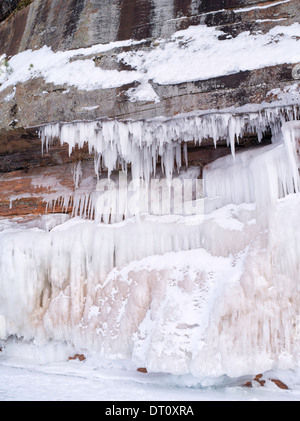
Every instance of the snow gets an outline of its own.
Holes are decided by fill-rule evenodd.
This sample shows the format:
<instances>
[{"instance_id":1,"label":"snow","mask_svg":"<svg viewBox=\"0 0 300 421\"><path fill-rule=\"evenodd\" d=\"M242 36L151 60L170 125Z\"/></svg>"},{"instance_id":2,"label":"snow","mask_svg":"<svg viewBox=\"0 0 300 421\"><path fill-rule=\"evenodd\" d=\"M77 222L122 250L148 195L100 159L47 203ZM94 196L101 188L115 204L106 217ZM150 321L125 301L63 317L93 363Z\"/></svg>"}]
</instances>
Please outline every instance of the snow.
<instances>
[{"instance_id":1,"label":"snow","mask_svg":"<svg viewBox=\"0 0 300 421\"><path fill-rule=\"evenodd\" d=\"M204 378L197 378L190 375L178 376L160 373L141 373L137 371L137 366L129 360L109 360L92 355L82 362L67 359L75 351L66 344L51 343L46 346L40 347L20 342L14 339L9 339L4 355L0 353L0 397L1 401L105 401L109 402L128 401L139 403L145 401L150 403L154 401L167 402L182 402L191 403L199 401L294 401L299 400L300 391L299 376L299 370L273 370L265 373L265 378L279 378L288 385L289 390L278 389L271 381L266 381L265 387L260 387L254 383L252 388L241 387L244 383L252 380L251 376L246 376L234 379L224 376L218 379Z\"/></svg>"},{"instance_id":2,"label":"snow","mask_svg":"<svg viewBox=\"0 0 300 421\"><path fill-rule=\"evenodd\" d=\"M292 0L282 0L284 1L279 1L270 3L270 4L254 6L246 7L239 9L234 9L235 14L236 13L241 12L246 12L250 11L255 10L265 9L277 6L283 4L288 3Z\"/></svg>"},{"instance_id":3,"label":"snow","mask_svg":"<svg viewBox=\"0 0 300 421\"><path fill-rule=\"evenodd\" d=\"M149 82L145 81L142 80L138 87L134 88L130 88L127 92L127 94L129 101L133 102L144 101L152 101L156 103L160 102L159 97L154 90Z\"/></svg>"},{"instance_id":4,"label":"snow","mask_svg":"<svg viewBox=\"0 0 300 421\"><path fill-rule=\"evenodd\" d=\"M296 63L300 61L298 41L300 30L300 25L296 23L289 26L277 26L265 34L260 33L254 34L243 32L236 37L219 41L218 37L224 34L221 30L201 25L188 27L188 29L176 32L169 40L161 39L157 40L157 47L151 50L141 50L134 52L124 52L119 54L118 58L124 63L133 67L139 73L147 74L148 79L159 84L172 84L200 80L204 80L225 75L286 63Z\"/></svg>"},{"instance_id":5,"label":"snow","mask_svg":"<svg viewBox=\"0 0 300 421\"><path fill-rule=\"evenodd\" d=\"M107 71L95 66L95 63L90 59L81 59L70 61L71 55L81 54L77 50L54 53L50 47L45 46L39 50L27 50L12 57L9 61L13 71L0 88L2 90L11 84L15 85L20 82L25 82L32 78L43 77L47 83L53 83L57 85L68 85L75 86L80 90L103 89L120 86L132 82L132 76L129 71L120 72L112 70Z\"/></svg>"},{"instance_id":6,"label":"snow","mask_svg":"<svg viewBox=\"0 0 300 421\"><path fill-rule=\"evenodd\" d=\"M90 106L82 107L83 110L91 111L92 110L98 109L100 106L101 105L96 105L94 106Z\"/></svg>"},{"instance_id":7,"label":"snow","mask_svg":"<svg viewBox=\"0 0 300 421\"><path fill-rule=\"evenodd\" d=\"M193 5L191 5L192 11L192 16L200 16L211 15L216 14L221 12L225 12L229 10L234 13L242 13L251 11L255 10L257 11L266 9L274 7L283 4L288 3L292 0L283 0L281 1L273 2L269 4L263 5L262 4L248 7L245 7L237 9L229 8L231 9L220 9L218 10L201 13L199 14L197 9L194 5L194 11L193 9ZM167 20L169 21L175 21L187 19L187 16L182 16L175 18Z\"/></svg>"},{"instance_id":8,"label":"snow","mask_svg":"<svg viewBox=\"0 0 300 421\"><path fill-rule=\"evenodd\" d=\"M127 40L125 41L119 41L106 44L98 44L91 47L72 50L53 52L51 48L46 46L36 50L26 50L12 57L8 60L8 64L11 71L7 72L7 66L2 65L0 69L2 73L0 81L0 92L9 86L38 77L43 77L47 83L74 85L79 89L85 90L115 87L132 82L132 78L129 72L124 71L120 72L112 70L106 71L96 66L92 59L84 59L85 56L96 55L117 48L138 44L139 41ZM7 55L2 55L0 59L4 60Z\"/></svg>"},{"instance_id":9,"label":"snow","mask_svg":"<svg viewBox=\"0 0 300 421\"><path fill-rule=\"evenodd\" d=\"M216 386L207 385L201 386L198 379L160 374L148 374L138 373L129 362L96 361L80 363L75 361L52 363L45 365L37 364L32 361L21 359L11 359L7 361L1 361L0 368L1 381L0 388L0 395L1 401L105 401L117 404L118 401L140 403L145 401L150 403L155 401L172 403L185 402L193 406L193 402L208 401L299 401L300 389L297 379L298 373L288 373L289 384L293 386L292 390L285 391L277 389L270 381L264 388L255 387L251 388L241 387L238 383L229 379L222 379Z\"/></svg>"},{"instance_id":10,"label":"snow","mask_svg":"<svg viewBox=\"0 0 300 421\"><path fill-rule=\"evenodd\" d=\"M296 63L300 61L299 47L300 23L295 23L289 26L276 26L265 34L259 32L255 34L244 32L234 38L230 38L220 41L218 37L224 34L221 30L203 25L192 26L185 30L179 31L174 34L168 39L157 39L151 48L143 49L142 42L129 40L95 45L91 47L65 51L53 52L50 47L45 46L36 50L27 50L12 57L7 61L7 66L1 65L0 72L0 92L12 85L42 76L46 83L52 83L56 85L73 86L81 90L105 89L117 87L135 82L139 83L138 87L129 89L128 96L130 101L147 101L158 102L159 98L151 85L151 81L160 84L174 84L192 81L203 80L247 70L251 70L286 63ZM141 48L134 51L127 51L117 54L116 60L131 66L135 70L129 71L105 70L96 66L92 56L118 48L140 44Z\"/></svg>"},{"instance_id":11,"label":"snow","mask_svg":"<svg viewBox=\"0 0 300 421\"><path fill-rule=\"evenodd\" d=\"M7 102L11 101L15 96L16 91L16 87L14 85L13 90L13 91L4 98L4 101Z\"/></svg>"}]
</instances>

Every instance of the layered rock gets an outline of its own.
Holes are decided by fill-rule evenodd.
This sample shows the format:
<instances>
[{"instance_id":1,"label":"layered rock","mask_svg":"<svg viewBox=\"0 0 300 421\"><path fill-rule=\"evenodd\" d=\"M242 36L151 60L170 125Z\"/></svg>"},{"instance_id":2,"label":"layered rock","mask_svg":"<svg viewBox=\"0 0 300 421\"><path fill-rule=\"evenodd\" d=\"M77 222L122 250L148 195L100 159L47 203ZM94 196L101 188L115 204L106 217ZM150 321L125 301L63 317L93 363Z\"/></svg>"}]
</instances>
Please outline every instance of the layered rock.
<instances>
[{"instance_id":1,"label":"layered rock","mask_svg":"<svg viewBox=\"0 0 300 421\"><path fill-rule=\"evenodd\" d=\"M11 201L6 194L7 179L17 177L27 179L26 172L40 166L40 175L44 171L60 174L51 166L68 165L68 186L72 181L72 165L79 160L90 162L93 158L86 149L69 154L68 146L57 143L43 154L37 128L43 124L57 121L92 120L106 118L125 120L130 119L150 119L162 116L169 118L184 113L225 109L263 102L270 105L298 80L297 62L238 72L214 78L171 84L161 84L149 81L151 88L158 100L146 100L132 101L127 93L140 86L140 80L110 88L98 88L86 90L67 84L52 84L37 75L0 90L1 111L0 124L1 132L0 153L1 189L3 193L3 215L19 215L15 205L11 207ZM121 45L112 45L99 54L76 54L70 59L77 62L83 60L93 60L96 67L105 70L134 72L133 68L116 57L125 52L150 52L155 50L161 38L169 39L176 31L200 24L212 27L217 26L222 32L220 42L248 30L249 34L266 33L277 25L287 26L299 21L299 12L296 1L233 1L205 2L197 0L179 1L166 0L162 1L96 1L74 0L66 2L55 0L36 0L26 7L21 7L0 24L0 55L5 53L8 57L29 49L38 50L47 44L54 52L131 39L140 42ZM190 141L188 151L188 163L201 166L231 152L224 143L219 145L220 149L215 149L212 140L208 141L197 147ZM255 133L248 133L240 142L240 147L259 144ZM32 193L25 181L24 190L11 188L11 196L31 197ZM43 212L47 205L35 205L23 206L23 214ZM266 133L265 143L271 138ZM4 174L13 172L13 176Z\"/></svg>"},{"instance_id":2,"label":"layered rock","mask_svg":"<svg viewBox=\"0 0 300 421\"><path fill-rule=\"evenodd\" d=\"M117 40L134 39L139 40L149 38L168 37L177 30L186 29L189 25L202 24L213 26L219 26L228 33L235 35L245 30L255 31L259 30L266 31L280 23L284 25L299 21L299 12L296 1L290 1L232 0L228 1L222 0L216 1L186 0L182 1L172 0L123 0L103 1L71 0L67 2L62 2L58 0L36 0L28 7L23 9L11 19L1 25L0 37L1 53L5 52L9 55L32 48L41 48L44 44L52 47L54 51L88 46L99 43L106 43Z\"/></svg>"},{"instance_id":3,"label":"layered rock","mask_svg":"<svg viewBox=\"0 0 300 421\"><path fill-rule=\"evenodd\" d=\"M0 145L1 289L0 339L5 341L13 336L40 343L60 341L75 346L74 358L88 357L90 350L109 357L131 357L140 371L207 376L239 376L279 368L291 369L298 365L299 333L297 329L299 301L298 287L300 250L299 211L299 122L284 124L290 120L299 120L299 12L296 0L270 1L241 0L199 1L144 0L84 1L35 0L27 7L17 9L0 25L1 83ZM172 213L128 211L128 188L119 183L118 200L114 196L116 183L106 196L101 181L115 181L119 170L137 175L139 180L160 170L171 177L183 166L193 182L204 173L206 197L199 212L185 212L182 205L193 204L195 189ZM158 64L164 52L181 57L186 66L200 67L203 73L182 79L152 75L152 59ZM221 67L207 71L200 61L226 50L222 60L232 64L234 40L242 41L242 59L225 69L221 60L208 62ZM158 204L169 201L172 191L168 186L156 196ZM256 42L261 46L259 61L248 48ZM178 59L176 69L165 66L163 70L175 74L185 70ZM260 375L250 385L265 381ZM58 211L57 219L44 216ZM207 52L199 58L194 60L199 50ZM184 61L186 49L190 52L189 60ZM95 221L83 221L97 214ZM84 218L68 219L78 214Z\"/></svg>"},{"instance_id":4,"label":"layered rock","mask_svg":"<svg viewBox=\"0 0 300 421\"><path fill-rule=\"evenodd\" d=\"M20 4L20 0L3 0L0 5L0 22L10 15L16 8L18 4L19 2ZM29 3L28 1L27 3Z\"/></svg>"}]
</instances>

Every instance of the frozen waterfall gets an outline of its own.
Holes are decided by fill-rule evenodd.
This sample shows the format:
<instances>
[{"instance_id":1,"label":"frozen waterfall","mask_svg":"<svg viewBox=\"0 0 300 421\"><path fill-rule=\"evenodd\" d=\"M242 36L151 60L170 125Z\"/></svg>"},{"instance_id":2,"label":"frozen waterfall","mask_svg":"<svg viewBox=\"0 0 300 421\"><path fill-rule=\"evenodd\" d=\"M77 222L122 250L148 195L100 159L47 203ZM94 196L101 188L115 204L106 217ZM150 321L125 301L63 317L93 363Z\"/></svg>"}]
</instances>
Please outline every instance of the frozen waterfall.
<instances>
[{"instance_id":1,"label":"frozen waterfall","mask_svg":"<svg viewBox=\"0 0 300 421\"><path fill-rule=\"evenodd\" d=\"M104 207L108 200L115 200L115 188L107 192L104 204L101 178L88 195L96 194L92 202L87 198L81 214L93 211L98 218L88 220L78 216L59 224L50 230L41 227L7 225L0 219L0 336L3 343L13 336L42 346L50 341L70 343L79 351L117 358L129 358L153 372L165 372L177 374L191 373L196 376L237 376L265 371L274 368L293 368L299 365L300 349L297 326L299 318L300 290L299 169L299 150L300 128L297 109L293 107L253 110L241 114L219 113L181 116L171 119L119 122L110 120L91 122L57 123L42 127L40 131L43 146L48 148L56 137L69 144L70 150L87 142L91 153L95 152L95 170L98 175L105 167L110 175L119 168L124 175L130 164L132 179L140 180L138 202L143 204L149 180L156 174L156 165L160 160L162 172L166 178L166 192L176 178L181 180L181 145L191 140L198 144L210 137L217 147L219 139L226 139L232 150L232 155L221 158L206 167L203 175L204 197L202 186L188 184L188 200L201 203L196 212L175 211L171 212L149 212L148 208L125 216L128 205L127 186L119 191L118 205L121 217L103 221ZM235 154L234 144L247 131L256 132L259 138L270 127L274 139L271 145ZM73 177L80 190L80 165ZM199 177L193 170L189 177L195 182Z\"/></svg>"},{"instance_id":2,"label":"frozen waterfall","mask_svg":"<svg viewBox=\"0 0 300 421\"><path fill-rule=\"evenodd\" d=\"M150 120L130 121L107 120L48 124L38 128L43 150L48 150L55 139L59 139L61 144L68 143L70 155L76 145L80 148L87 144L90 153L94 153L94 168L99 181L96 186L91 180L81 180L82 175L80 162L74 164L74 178L75 192L64 192L60 195L46 197L49 209L54 209L57 203L65 209L72 205L73 215L97 220L99 222L118 222L130 216L134 216L144 213L157 214L157 205L153 205L158 193L154 191L155 185L163 189L168 207L171 200L170 186L172 185L178 195L185 195L183 202L191 203L195 198L201 201L203 197L203 186L199 180L199 171L187 167L187 143L191 142L197 145L209 140L217 147L219 141L225 140L230 148L232 157L228 157L208 166L204 171L204 179L207 199L206 212L222 203L267 202L272 199L268 195L278 198L285 194L293 192L295 180L295 168L291 168L291 149L288 145L288 135L283 143L281 128L285 122L299 119L299 108L294 106L240 109L223 111L181 115L167 119L162 117ZM235 146L245 133L255 133L260 143L264 133L269 130L272 134L272 152L267 150L251 151L247 154L235 154ZM267 186L268 192L261 190L261 182L268 178ZM178 204L179 214L191 214L191 206L187 212ZM216 205L216 200L220 195L224 198ZM279 180L279 185L275 187L272 180ZM220 164L226 171L221 174ZM266 158L269 164L263 164ZM271 174L272 170L279 174ZM255 174L254 180L249 180ZM182 186L178 185L181 179Z\"/></svg>"},{"instance_id":3,"label":"frozen waterfall","mask_svg":"<svg viewBox=\"0 0 300 421\"><path fill-rule=\"evenodd\" d=\"M187 115L181 115L167 119L161 117L151 120L129 121L121 121L108 119L99 121L82 121L67 123L55 123L42 126L39 131L43 147L48 149L55 138L59 138L62 143L68 143L70 153L77 144L80 148L87 142L90 152L95 152L95 170L97 174L105 168L109 176L113 170L119 169L126 170L130 163L133 179L143 178L148 181L155 174L157 163L161 161L161 167L167 179L171 178L182 165L181 144L191 141L200 145L204 139L212 139L216 147L218 140L225 139L230 147L234 157L235 154L235 144L246 131L257 134L260 141L264 132L270 127L274 138L280 133L282 124L287 121L297 119L299 115L299 110L297 106L287 106L285 107L272 107L248 111L238 110L229 112L211 112Z\"/></svg>"}]
</instances>

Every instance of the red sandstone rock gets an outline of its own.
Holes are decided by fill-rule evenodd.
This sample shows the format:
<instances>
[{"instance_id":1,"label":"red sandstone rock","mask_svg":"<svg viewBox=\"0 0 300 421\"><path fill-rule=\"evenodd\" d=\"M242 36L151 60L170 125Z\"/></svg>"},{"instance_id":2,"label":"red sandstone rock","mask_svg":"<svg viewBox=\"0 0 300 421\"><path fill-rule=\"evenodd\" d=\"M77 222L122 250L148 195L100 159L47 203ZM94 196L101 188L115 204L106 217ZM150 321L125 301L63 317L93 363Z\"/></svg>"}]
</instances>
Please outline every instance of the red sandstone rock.
<instances>
[{"instance_id":1,"label":"red sandstone rock","mask_svg":"<svg viewBox=\"0 0 300 421\"><path fill-rule=\"evenodd\" d=\"M287 385L282 382L281 380L277 379L270 379L271 381L275 383L278 388L282 389L287 390L289 389Z\"/></svg>"},{"instance_id":2,"label":"red sandstone rock","mask_svg":"<svg viewBox=\"0 0 300 421\"><path fill-rule=\"evenodd\" d=\"M263 387L265 385L266 381L267 380L268 380L274 383L277 387L281 389L288 390L288 386L280 380L278 379L267 378L263 379L263 374L259 374L255 376L255 377L252 381L248 381L241 386L246 387L253 387L253 382L257 382L259 385Z\"/></svg>"},{"instance_id":3,"label":"red sandstone rock","mask_svg":"<svg viewBox=\"0 0 300 421\"><path fill-rule=\"evenodd\" d=\"M72 357L69 357L69 360L75 360L79 359L77 360L82 361L86 360L86 358L83 354L76 354Z\"/></svg>"}]
</instances>

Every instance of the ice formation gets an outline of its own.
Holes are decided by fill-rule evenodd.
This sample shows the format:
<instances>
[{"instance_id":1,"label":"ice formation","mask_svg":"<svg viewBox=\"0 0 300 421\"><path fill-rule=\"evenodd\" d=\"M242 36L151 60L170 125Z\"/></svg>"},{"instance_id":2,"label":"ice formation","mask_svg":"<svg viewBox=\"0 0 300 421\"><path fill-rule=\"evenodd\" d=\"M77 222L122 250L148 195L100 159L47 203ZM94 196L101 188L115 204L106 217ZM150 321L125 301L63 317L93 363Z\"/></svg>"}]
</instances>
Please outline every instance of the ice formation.
<instances>
[{"instance_id":1,"label":"ice formation","mask_svg":"<svg viewBox=\"0 0 300 421\"><path fill-rule=\"evenodd\" d=\"M204 169L204 175L206 195L209 198L220 198L222 204L223 202L239 204L244 203L255 203L259 206L265 207L269 206L287 195L299 192L298 156L295 154L294 141L290 129L285 125L285 142L281 141L259 150L251 150L237 155L235 159L230 156L215 161Z\"/></svg>"},{"instance_id":2,"label":"ice formation","mask_svg":"<svg viewBox=\"0 0 300 421\"><path fill-rule=\"evenodd\" d=\"M277 188L291 193L295 175L295 168L292 174L289 164L285 157L288 152L282 142L281 128L284 122L299 119L299 108L295 105L290 106L243 109L236 109L234 115L231 110L220 112L211 112L178 116L171 118L158 118L150 120L131 121L105 120L46 124L39 129L43 149L49 150L54 139L58 138L62 144L67 142L70 154L77 144L80 148L87 142L90 153L94 153L95 172L101 181L97 189L92 179L78 180L82 178L80 161L74 165L74 176L75 192L64 191L60 195L44 197L52 210L58 202L65 210L72 204L74 216L94 218L98 221L117 222L129 216L153 212L145 199L155 181L164 179L174 183L178 178L197 179L199 174L182 175L187 166L187 141L199 146L204 140L211 139L216 147L220 140L225 140L230 147L233 157L223 161L226 175L219 183L218 179L221 169L210 168L206 180L208 196L215 198L224 183L231 184L240 182L240 188L232 184L233 194L223 191L223 196L227 197L227 203L236 203L236 198L231 197L242 193L239 203L258 200L257 195L261 192L261 200L268 201L260 187L261 181L267 176L265 171L282 171L278 176L284 185ZM272 152L249 152L249 156L245 154L235 157L235 145L246 132L257 133L259 142L266 130L271 130L273 142ZM261 161L261 179L257 177L244 189L244 184L255 165L252 160L254 154L258 155L255 161ZM129 189L132 196L139 191L139 206L128 209L130 198ZM231 173L226 168L234 162L241 163L232 167ZM252 193L253 183L257 183L258 191ZM170 193L164 189L168 202L170 202ZM127 173L130 173L131 179L123 181ZM103 176L107 174L111 182L104 181ZM262 164L266 156L270 165ZM115 190L111 195L103 190ZM281 197L278 191L269 194L277 195ZM121 176L116 176L115 171L120 171ZM216 183L212 182L216 175ZM246 168L248 162L251 168ZM197 194L198 199L203 196ZM286 171L286 180L283 178ZM187 186L183 191L188 191ZM207 208L212 205L208 203Z\"/></svg>"},{"instance_id":3,"label":"ice formation","mask_svg":"<svg viewBox=\"0 0 300 421\"><path fill-rule=\"evenodd\" d=\"M53 139L59 138L62 143L68 143L70 154L75 145L81 147L88 142L89 151L95 153L95 169L97 173L106 168L109 174L114 170L121 168L125 171L130 163L133 179L143 178L147 180L155 173L157 162L161 160L161 166L167 178L172 178L174 171L182 166L181 144L192 140L196 144L200 144L206 138L211 138L216 146L219 139L226 139L227 143L231 148L233 156L235 152L235 144L246 131L257 133L259 141L266 130L271 128L274 139L281 129L282 124L286 121L297 119L299 115L299 108L295 105L283 107L273 107L238 113L238 109L233 115L232 110L225 112L210 112L198 114L184 115L171 118L158 118L150 120L132 121L106 120L48 124L41 127L40 132L43 147L48 149Z\"/></svg>"},{"instance_id":4,"label":"ice formation","mask_svg":"<svg viewBox=\"0 0 300 421\"><path fill-rule=\"evenodd\" d=\"M50 229L2 224L0 231L0 335L3 340L14 335L24 340L44 344L50 341L72 343L77 350L118 358L127 357L151 371L179 374L191 373L197 376L236 376L279 368L293 368L299 365L299 342L296 337L299 303L300 232L298 226L300 200L299 185L299 146L300 130L297 107L285 107L251 111L235 115L224 112L184 116L171 119L118 122L114 121L61 123L41 127L41 139L46 148L56 136L73 147L87 142L91 152L95 152L95 169L97 174L106 167L113 183L113 170L132 168L132 178L144 184L156 173L156 164L160 159L167 187L182 166L181 144L192 140L197 144L209 136L217 144L219 139L226 139L233 153L208 166L204 172L204 207L194 214L180 212L171 214L144 212L124 218L102 221L104 202L96 195L94 212L102 217L89 220L76 216ZM268 127L272 129L273 145L234 154L234 144L246 130L258 133L259 138ZM74 171L74 184L82 189L79 164ZM88 198L81 204L83 217L91 204ZM127 204L121 193L119 204L122 210ZM95 190L101 191L100 178Z\"/></svg>"}]
</instances>

